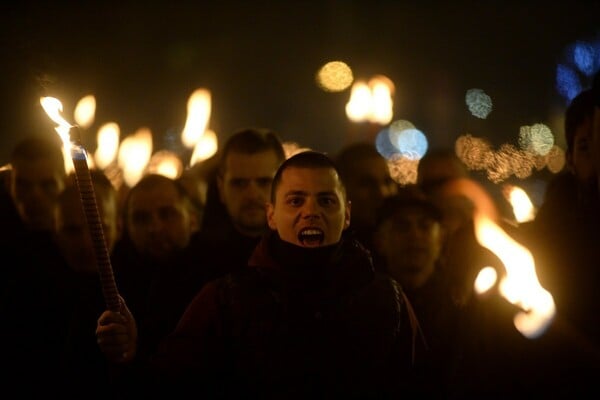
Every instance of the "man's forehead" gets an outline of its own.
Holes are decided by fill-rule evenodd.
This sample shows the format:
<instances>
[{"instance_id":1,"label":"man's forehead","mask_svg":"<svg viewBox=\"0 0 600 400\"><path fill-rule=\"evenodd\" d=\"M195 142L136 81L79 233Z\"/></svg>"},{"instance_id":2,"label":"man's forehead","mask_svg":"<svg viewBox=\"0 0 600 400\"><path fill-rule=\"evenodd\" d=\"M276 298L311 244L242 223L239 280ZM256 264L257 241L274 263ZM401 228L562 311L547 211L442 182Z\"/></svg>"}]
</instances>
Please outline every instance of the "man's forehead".
<instances>
[{"instance_id":1,"label":"man's forehead","mask_svg":"<svg viewBox=\"0 0 600 400\"><path fill-rule=\"evenodd\" d=\"M139 207L152 208L157 205L172 204L179 202L180 196L175 187L168 185L164 185L159 188L158 186L151 188L138 189L130 194L129 203L133 204L141 206Z\"/></svg>"},{"instance_id":2,"label":"man's forehead","mask_svg":"<svg viewBox=\"0 0 600 400\"><path fill-rule=\"evenodd\" d=\"M234 178L251 179L273 178L279 164L275 157L271 159L268 158L259 160L254 160L250 158L234 160L231 160L226 163L226 167L224 171L224 177L230 179Z\"/></svg>"},{"instance_id":3,"label":"man's forehead","mask_svg":"<svg viewBox=\"0 0 600 400\"><path fill-rule=\"evenodd\" d=\"M273 165L275 170L280 163L277 156L274 151L270 150L261 151L253 153L235 152L228 153L225 159L225 165L226 169L233 167L237 165L248 163L258 164Z\"/></svg>"},{"instance_id":4,"label":"man's forehead","mask_svg":"<svg viewBox=\"0 0 600 400\"><path fill-rule=\"evenodd\" d=\"M322 168L298 168L294 167L284 170L281 179L280 187L285 189L286 192L291 191L302 191L313 194L318 193L341 193L341 184L339 178L334 170Z\"/></svg>"},{"instance_id":5,"label":"man's forehead","mask_svg":"<svg viewBox=\"0 0 600 400\"><path fill-rule=\"evenodd\" d=\"M30 163L27 163L13 166L12 173L18 176L26 176L41 177L39 178L62 176L63 171L62 166L58 166L50 160L44 159L42 160L35 160Z\"/></svg>"}]
</instances>

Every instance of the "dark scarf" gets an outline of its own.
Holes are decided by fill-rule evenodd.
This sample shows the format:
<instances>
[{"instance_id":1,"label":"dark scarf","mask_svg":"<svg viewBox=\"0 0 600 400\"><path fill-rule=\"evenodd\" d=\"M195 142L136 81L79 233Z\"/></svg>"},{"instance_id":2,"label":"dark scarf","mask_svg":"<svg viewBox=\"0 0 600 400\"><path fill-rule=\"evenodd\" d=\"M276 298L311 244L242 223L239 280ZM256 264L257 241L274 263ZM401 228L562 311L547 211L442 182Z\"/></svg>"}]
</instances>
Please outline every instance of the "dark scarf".
<instances>
[{"instance_id":1,"label":"dark scarf","mask_svg":"<svg viewBox=\"0 0 600 400\"><path fill-rule=\"evenodd\" d=\"M339 267L339 261L341 257L341 242L331 245L313 248L306 248L284 241L275 233L269 237L269 247L276 263L281 266L281 278L285 280L290 288L295 288L310 291L317 291L331 285L331 281L336 272Z\"/></svg>"}]
</instances>

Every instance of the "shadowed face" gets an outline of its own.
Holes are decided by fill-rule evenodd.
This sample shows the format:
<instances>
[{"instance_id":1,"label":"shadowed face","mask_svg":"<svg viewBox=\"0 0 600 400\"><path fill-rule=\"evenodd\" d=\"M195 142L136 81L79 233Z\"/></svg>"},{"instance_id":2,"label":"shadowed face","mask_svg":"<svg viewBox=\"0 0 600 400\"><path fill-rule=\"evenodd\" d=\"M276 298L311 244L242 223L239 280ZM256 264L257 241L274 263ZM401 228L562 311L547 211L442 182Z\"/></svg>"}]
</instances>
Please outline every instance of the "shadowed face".
<instances>
[{"instance_id":1,"label":"shadowed face","mask_svg":"<svg viewBox=\"0 0 600 400\"><path fill-rule=\"evenodd\" d=\"M195 228L195 221L189 205L173 183L169 182L159 182L149 188L138 188L131 192L128 200L126 222L129 235L137 250L142 254L162 259L170 255L174 251L182 249L188 245L191 235Z\"/></svg>"},{"instance_id":2,"label":"shadowed face","mask_svg":"<svg viewBox=\"0 0 600 400\"><path fill-rule=\"evenodd\" d=\"M376 246L378 253L382 255L385 260L389 273L399 282L408 288L417 288L422 286L429 278L435 269L436 262L442 252L443 237L441 224L424 209L417 207L406 207L398 210L387 220L382 223L376 235Z\"/></svg>"},{"instance_id":3,"label":"shadowed face","mask_svg":"<svg viewBox=\"0 0 600 400\"><path fill-rule=\"evenodd\" d=\"M228 154L225 163L223 176L218 177L218 185L220 198L226 209L234 225L239 232L245 235L254 237L264 233L267 227L266 214L266 205L269 199L273 179L280 162L274 151L269 150L252 154L233 152Z\"/></svg>"},{"instance_id":4,"label":"shadowed face","mask_svg":"<svg viewBox=\"0 0 600 400\"><path fill-rule=\"evenodd\" d=\"M342 231L350 225L350 208L345 198L339 178L335 170L328 168L308 168L290 167L283 171L280 183L276 191L275 204L268 204L267 210L268 222L270 228L277 231L282 240L302 247L316 247L325 246L337 243L341 239Z\"/></svg>"},{"instance_id":5,"label":"shadowed face","mask_svg":"<svg viewBox=\"0 0 600 400\"><path fill-rule=\"evenodd\" d=\"M65 179L64 172L58 169L55 162L50 159L39 159L28 162L23 162L18 165L14 166L11 172L11 195L21 218L26 225L35 230L52 230L54 222L54 209L59 195L65 187Z\"/></svg>"},{"instance_id":6,"label":"shadowed face","mask_svg":"<svg viewBox=\"0 0 600 400\"><path fill-rule=\"evenodd\" d=\"M353 211L352 215L354 223L370 226L374 225L376 217L376 211L381 205L384 199L397 193L397 184L392 178L386 160L380 157L373 157L360 160L348 176L345 181L348 197L352 204Z\"/></svg>"},{"instance_id":7,"label":"shadowed face","mask_svg":"<svg viewBox=\"0 0 600 400\"><path fill-rule=\"evenodd\" d=\"M79 272L97 273L96 261L93 244L82 207L80 196L76 190L69 190L62 195L56 210L56 224L55 233L58 245L67 262L72 269ZM118 207L116 195L100 191L96 188L96 197L98 210L103 229L103 234L108 252L111 252L119 234L118 213Z\"/></svg>"}]
</instances>

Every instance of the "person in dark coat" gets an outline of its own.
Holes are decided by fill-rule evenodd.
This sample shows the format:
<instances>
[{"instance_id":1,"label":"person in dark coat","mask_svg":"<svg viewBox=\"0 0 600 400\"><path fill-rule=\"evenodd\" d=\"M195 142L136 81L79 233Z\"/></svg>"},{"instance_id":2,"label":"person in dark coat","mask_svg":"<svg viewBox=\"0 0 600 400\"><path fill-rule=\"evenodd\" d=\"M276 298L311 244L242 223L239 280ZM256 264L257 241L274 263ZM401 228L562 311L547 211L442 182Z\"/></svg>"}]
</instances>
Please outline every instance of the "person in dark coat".
<instances>
[{"instance_id":1,"label":"person in dark coat","mask_svg":"<svg viewBox=\"0 0 600 400\"><path fill-rule=\"evenodd\" d=\"M268 229L265 210L270 194L273 177L278 167L285 159L285 152L280 138L273 130L257 128L246 128L236 132L228 138L219 157L214 174L209 180L205 211L200 232L192 237L192 256L197 256L197 262L205 265L211 269L211 276L215 278L225 274L233 268L244 267L261 237Z\"/></svg>"},{"instance_id":2,"label":"person in dark coat","mask_svg":"<svg viewBox=\"0 0 600 400\"><path fill-rule=\"evenodd\" d=\"M415 311L424 340L425 346L417 348L422 355L414 369L413 380L421 383L415 387L417 395L438 398L447 397L452 378L460 353L457 347L461 308L453 301L447 270L443 266L444 261L443 250L446 240L442 211L415 185L402 187L396 195L385 199L379 210L374 238L374 256L377 267L390 275L402 286Z\"/></svg>"},{"instance_id":3,"label":"person in dark coat","mask_svg":"<svg viewBox=\"0 0 600 400\"><path fill-rule=\"evenodd\" d=\"M10 393L19 393L24 397L35 397L60 392L62 377L58 367L62 353L67 329L72 289L70 282L71 273L65 263L52 237L54 219L53 213L58 197L65 187L66 177L65 163L58 135L49 128L48 132L35 133L22 139L11 152L9 169L5 173L5 186L0 187L0 213L2 224L0 231L0 252L7 261L0 282L0 313L6 322L0 332L0 339L5 345L1 356L8 366L0 379L0 384Z\"/></svg>"},{"instance_id":4,"label":"person in dark coat","mask_svg":"<svg viewBox=\"0 0 600 400\"><path fill-rule=\"evenodd\" d=\"M106 311L98 318L97 335L99 345L109 360L129 372L122 381L133 385L135 394L152 384L151 393L159 393L161 388L175 398L180 389L184 395L190 387L200 389L206 398L330 398L391 398L400 395L407 384L405 371L411 367L413 332L409 310L401 288L394 280L375 271L369 254L359 242L342 240L342 233L350 224L350 210L343 185L330 158L320 152L306 151L294 155L282 164L274 177L267 217L271 232L263 237L245 269L229 274L204 286L183 315L176 328L160 345L157 352L147 360L136 359L136 322L123 302L121 312Z\"/></svg>"}]
</instances>

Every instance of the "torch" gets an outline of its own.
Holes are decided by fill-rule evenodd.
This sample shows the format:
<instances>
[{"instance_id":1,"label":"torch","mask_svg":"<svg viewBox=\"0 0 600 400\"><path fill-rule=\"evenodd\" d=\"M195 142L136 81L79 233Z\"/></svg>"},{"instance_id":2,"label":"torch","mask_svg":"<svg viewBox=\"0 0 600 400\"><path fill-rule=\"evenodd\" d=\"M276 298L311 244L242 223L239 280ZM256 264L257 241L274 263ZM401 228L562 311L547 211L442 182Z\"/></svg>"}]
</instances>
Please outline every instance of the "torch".
<instances>
[{"instance_id":1,"label":"torch","mask_svg":"<svg viewBox=\"0 0 600 400\"><path fill-rule=\"evenodd\" d=\"M40 103L51 120L58 124L55 129L61 138L66 150L70 152L74 166L76 181L81 199L87 226L92 240L94 253L98 269L101 286L106 305L112 311L120 311L120 300L114 277L109 254L106 244L102 225L98 210L93 184L87 162L86 152L80 141L79 129L66 121L60 114L62 110L62 104L58 99L51 97L41 97ZM74 135L69 135L72 129Z\"/></svg>"}]
</instances>

